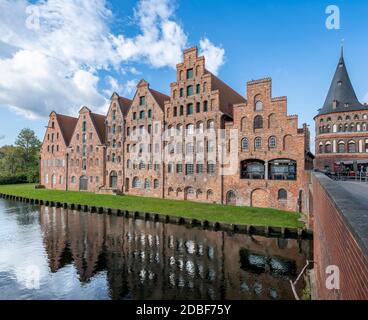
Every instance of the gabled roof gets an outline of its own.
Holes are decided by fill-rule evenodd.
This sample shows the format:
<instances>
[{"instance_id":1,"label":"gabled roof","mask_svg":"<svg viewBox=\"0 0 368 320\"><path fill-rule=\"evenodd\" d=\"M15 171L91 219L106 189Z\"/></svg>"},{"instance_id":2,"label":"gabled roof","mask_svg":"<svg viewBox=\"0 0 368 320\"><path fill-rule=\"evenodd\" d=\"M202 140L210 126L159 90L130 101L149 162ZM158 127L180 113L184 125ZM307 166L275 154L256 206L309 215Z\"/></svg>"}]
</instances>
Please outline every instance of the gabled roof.
<instances>
[{"instance_id":1,"label":"gabled roof","mask_svg":"<svg viewBox=\"0 0 368 320\"><path fill-rule=\"evenodd\" d=\"M102 143L106 142L105 141L106 133L105 127L106 116L94 113L91 112L90 115L95 127L98 134Z\"/></svg>"},{"instance_id":2,"label":"gabled roof","mask_svg":"<svg viewBox=\"0 0 368 320\"><path fill-rule=\"evenodd\" d=\"M128 113L132 103L132 100L119 96L118 100L121 111L124 116L126 116Z\"/></svg>"},{"instance_id":3,"label":"gabled roof","mask_svg":"<svg viewBox=\"0 0 368 320\"><path fill-rule=\"evenodd\" d=\"M361 110L367 109L368 107L360 103L357 98L356 94L352 85L350 79L346 66L344 58L343 52L342 50L340 59L336 70L325 102L323 106L319 111L319 115L321 115L336 112L341 112ZM334 103L336 105L334 108Z\"/></svg>"},{"instance_id":4,"label":"gabled roof","mask_svg":"<svg viewBox=\"0 0 368 320\"><path fill-rule=\"evenodd\" d=\"M170 99L170 97L164 94L150 88L149 89L149 90L156 101L159 105L162 110L164 111L164 105L165 101L169 101Z\"/></svg>"},{"instance_id":5,"label":"gabled roof","mask_svg":"<svg viewBox=\"0 0 368 320\"><path fill-rule=\"evenodd\" d=\"M227 108L222 112L229 113L228 110L229 105L244 103L246 102L246 99L229 86L212 73L206 69L205 70L206 73L211 75L212 81L212 89L215 90L219 90L220 94L220 108ZM232 111L231 109L230 115L232 115Z\"/></svg>"},{"instance_id":6,"label":"gabled roof","mask_svg":"<svg viewBox=\"0 0 368 320\"><path fill-rule=\"evenodd\" d=\"M55 113L61 132L65 142L66 146L69 146L74 130L78 121L78 118L76 118L68 116Z\"/></svg>"}]
</instances>

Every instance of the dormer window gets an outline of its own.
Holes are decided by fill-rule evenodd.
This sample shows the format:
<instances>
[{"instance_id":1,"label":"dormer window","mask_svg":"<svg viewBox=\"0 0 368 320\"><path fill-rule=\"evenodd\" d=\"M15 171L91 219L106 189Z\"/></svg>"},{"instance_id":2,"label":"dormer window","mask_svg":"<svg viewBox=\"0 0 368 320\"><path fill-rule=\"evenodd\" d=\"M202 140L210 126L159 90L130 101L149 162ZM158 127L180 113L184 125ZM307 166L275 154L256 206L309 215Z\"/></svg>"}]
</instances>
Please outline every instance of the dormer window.
<instances>
[{"instance_id":1,"label":"dormer window","mask_svg":"<svg viewBox=\"0 0 368 320\"><path fill-rule=\"evenodd\" d=\"M342 81L338 81L338 86L342 86Z\"/></svg>"},{"instance_id":2,"label":"dormer window","mask_svg":"<svg viewBox=\"0 0 368 320\"><path fill-rule=\"evenodd\" d=\"M347 109L349 107L349 103L345 103L344 107L345 106Z\"/></svg>"},{"instance_id":3,"label":"dormer window","mask_svg":"<svg viewBox=\"0 0 368 320\"><path fill-rule=\"evenodd\" d=\"M334 100L332 104L332 108L335 109L337 108L337 100Z\"/></svg>"}]
</instances>

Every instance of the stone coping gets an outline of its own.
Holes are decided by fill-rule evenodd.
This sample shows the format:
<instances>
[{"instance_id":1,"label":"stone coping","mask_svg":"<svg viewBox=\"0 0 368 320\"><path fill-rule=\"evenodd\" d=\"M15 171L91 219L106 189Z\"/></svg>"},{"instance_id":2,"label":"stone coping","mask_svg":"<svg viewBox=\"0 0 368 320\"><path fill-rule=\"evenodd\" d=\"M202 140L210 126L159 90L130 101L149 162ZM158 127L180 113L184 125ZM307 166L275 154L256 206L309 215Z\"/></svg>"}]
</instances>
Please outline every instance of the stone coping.
<instances>
[{"instance_id":1,"label":"stone coping","mask_svg":"<svg viewBox=\"0 0 368 320\"><path fill-rule=\"evenodd\" d=\"M368 258L368 207L361 203L361 201L356 201L358 197L354 197L354 194L350 193L336 182L322 173L314 172L314 175L328 195L333 205L340 214L344 221L366 255Z\"/></svg>"},{"instance_id":2,"label":"stone coping","mask_svg":"<svg viewBox=\"0 0 368 320\"><path fill-rule=\"evenodd\" d=\"M304 239L313 239L313 234L311 230L309 230L298 228L289 228L266 226L242 225L219 222L207 221L200 221L196 219L173 216L157 213L149 213L128 211L121 209L116 209L77 204L73 203L65 203L18 196L0 193L0 198L36 205L41 205L84 212L113 215L136 219L166 223L177 224L186 226L202 228L202 229L214 231L222 231L243 234L263 236L271 238Z\"/></svg>"}]
</instances>

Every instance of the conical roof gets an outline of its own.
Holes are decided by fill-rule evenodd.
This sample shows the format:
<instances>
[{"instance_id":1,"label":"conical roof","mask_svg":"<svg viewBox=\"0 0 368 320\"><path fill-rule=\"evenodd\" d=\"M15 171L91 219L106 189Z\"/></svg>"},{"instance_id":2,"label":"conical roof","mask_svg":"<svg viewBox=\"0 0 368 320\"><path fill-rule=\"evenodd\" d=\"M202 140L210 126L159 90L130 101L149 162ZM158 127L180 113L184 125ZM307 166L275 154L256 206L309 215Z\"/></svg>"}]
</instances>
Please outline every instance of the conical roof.
<instances>
[{"instance_id":1,"label":"conical roof","mask_svg":"<svg viewBox=\"0 0 368 320\"><path fill-rule=\"evenodd\" d=\"M322 109L319 110L319 115L321 115L336 112L343 112L360 110L368 108L359 102L356 95L349 76L346 66L344 58L343 51L342 50L337 68L330 87L327 97Z\"/></svg>"}]
</instances>

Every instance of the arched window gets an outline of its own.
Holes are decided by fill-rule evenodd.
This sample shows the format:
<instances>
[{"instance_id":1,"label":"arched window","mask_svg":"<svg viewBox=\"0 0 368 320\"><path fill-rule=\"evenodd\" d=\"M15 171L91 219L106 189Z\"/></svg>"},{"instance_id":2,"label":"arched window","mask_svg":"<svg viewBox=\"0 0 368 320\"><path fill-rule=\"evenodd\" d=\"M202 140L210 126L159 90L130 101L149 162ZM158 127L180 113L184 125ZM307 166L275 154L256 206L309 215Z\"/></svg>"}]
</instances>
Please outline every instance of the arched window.
<instances>
[{"instance_id":1,"label":"arched window","mask_svg":"<svg viewBox=\"0 0 368 320\"><path fill-rule=\"evenodd\" d=\"M338 145L338 153L345 153L345 148L346 150L345 146L345 143L342 141L340 141Z\"/></svg>"},{"instance_id":2,"label":"arched window","mask_svg":"<svg viewBox=\"0 0 368 320\"><path fill-rule=\"evenodd\" d=\"M262 148L262 141L261 137L256 137L254 142L254 146L255 150L258 150Z\"/></svg>"},{"instance_id":3,"label":"arched window","mask_svg":"<svg viewBox=\"0 0 368 320\"><path fill-rule=\"evenodd\" d=\"M287 191L284 189L280 189L278 192L278 200L287 200Z\"/></svg>"},{"instance_id":4,"label":"arched window","mask_svg":"<svg viewBox=\"0 0 368 320\"><path fill-rule=\"evenodd\" d=\"M213 120L209 120L207 123L207 129L210 130L214 130L215 128L215 122Z\"/></svg>"},{"instance_id":5,"label":"arched window","mask_svg":"<svg viewBox=\"0 0 368 320\"><path fill-rule=\"evenodd\" d=\"M236 205L236 195L234 191L230 191L227 193L227 197L226 200L228 205Z\"/></svg>"},{"instance_id":6,"label":"arched window","mask_svg":"<svg viewBox=\"0 0 368 320\"><path fill-rule=\"evenodd\" d=\"M172 187L171 186L168 190L168 195L171 196L174 191Z\"/></svg>"},{"instance_id":7,"label":"arched window","mask_svg":"<svg viewBox=\"0 0 368 320\"><path fill-rule=\"evenodd\" d=\"M192 124L188 124L186 128L187 130L187 135L193 135L194 133L194 125Z\"/></svg>"},{"instance_id":8,"label":"arched window","mask_svg":"<svg viewBox=\"0 0 368 320\"><path fill-rule=\"evenodd\" d=\"M76 183L76 177L74 176L72 176L71 182L74 183Z\"/></svg>"},{"instance_id":9,"label":"arched window","mask_svg":"<svg viewBox=\"0 0 368 320\"><path fill-rule=\"evenodd\" d=\"M133 180L133 185L132 183L133 188L139 188L141 187L141 183L138 177L135 177Z\"/></svg>"},{"instance_id":10,"label":"arched window","mask_svg":"<svg viewBox=\"0 0 368 320\"><path fill-rule=\"evenodd\" d=\"M249 143L247 138L243 138L241 144L242 151L248 150L249 146Z\"/></svg>"},{"instance_id":11,"label":"arched window","mask_svg":"<svg viewBox=\"0 0 368 320\"><path fill-rule=\"evenodd\" d=\"M247 123L247 118L245 117L244 116L241 120L241 131L245 131Z\"/></svg>"},{"instance_id":12,"label":"arched window","mask_svg":"<svg viewBox=\"0 0 368 320\"><path fill-rule=\"evenodd\" d=\"M291 146L292 142L292 136L290 135L286 135L284 138L284 150L289 150Z\"/></svg>"},{"instance_id":13,"label":"arched window","mask_svg":"<svg viewBox=\"0 0 368 320\"><path fill-rule=\"evenodd\" d=\"M261 100L261 95L257 95L256 97L255 95L255 111L262 111L263 109L263 102Z\"/></svg>"},{"instance_id":14,"label":"arched window","mask_svg":"<svg viewBox=\"0 0 368 320\"><path fill-rule=\"evenodd\" d=\"M212 200L213 196L213 191L212 190L208 190L207 193L207 200Z\"/></svg>"},{"instance_id":15,"label":"arched window","mask_svg":"<svg viewBox=\"0 0 368 320\"><path fill-rule=\"evenodd\" d=\"M269 149L275 149L277 145L277 140L275 136L271 136L269 139Z\"/></svg>"},{"instance_id":16,"label":"arched window","mask_svg":"<svg viewBox=\"0 0 368 320\"><path fill-rule=\"evenodd\" d=\"M356 151L356 145L355 141L350 141L348 144L348 152L351 153L355 153Z\"/></svg>"},{"instance_id":17,"label":"arched window","mask_svg":"<svg viewBox=\"0 0 368 320\"><path fill-rule=\"evenodd\" d=\"M323 143L320 143L319 148L319 153L322 154L323 154L324 150L324 148Z\"/></svg>"},{"instance_id":18,"label":"arched window","mask_svg":"<svg viewBox=\"0 0 368 320\"><path fill-rule=\"evenodd\" d=\"M159 181L160 180L156 179L154 181L154 189L158 189L159 187Z\"/></svg>"},{"instance_id":19,"label":"arched window","mask_svg":"<svg viewBox=\"0 0 368 320\"><path fill-rule=\"evenodd\" d=\"M268 123L269 121L268 126L270 128L276 128L278 124L277 123L276 115L275 114L271 114L270 116L269 114Z\"/></svg>"},{"instance_id":20,"label":"arched window","mask_svg":"<svg viewBox=\"0 0 368 320\"><path fill-rule=\"evenodd\" d=\"M325 153L332 153L332 146L331 142L326 142L325 147Z\"/></svg>"},{"instance_id":21,"label":"arched window","mask_svg":"<svg viewBox=\"0 0 368 320\"><path fill-rule=\"evenodd\" d=\"M262 116L259 115L255 117L254 120L254 129L262 129L263 127L263 120Z\"/></svg>"},{"instance_id":22,"label":"arched window","mask_svg":"<svg viewBox=\"0 0 368 320\"><path fill-rule=\"evenodd\" d=\"M150 183L149 179L145 179L144 188L147 189L145 190L150 189Z\"/></svg>"},{"instance_id":23,"label":"arched window","mask_svg":"<svg viewBox=\"0 0 368 320\"><path fill-rule=\"evenodd\" d=\"M148 118L151 119L152 117L152 110L148 110Z\"/></svg>"},{"instance_id":24,"label":"arched window","mask_svg":"<svg viewBox=\"0 0 368 320\"><path fill-rule=\"evenodd\" d=\"M132 161L131 160L127 160L127 167L129 170L132 166Z\"/></svg>"},{"instance_id":25,"label":"arched window","mask_svg":"<svg viewBox=\"0 0 368 320\"><path fill-rule=\"evenodd\" d=\"M182 134L183 136L183 125L182 124L178 124L176 128L177 131L177 135L181 136Z\"/></svg>"},{"instance_id":26,"label":"arched window","mask_svg":"<svg viewBox=\"0 0 368 320\"><path fill-rule=\"evenodd\" d=\"M198 135L199 134L203 133L204 131L204 126L203 122L197 122L196 127Z\"/></svg>"}]
</instances>

